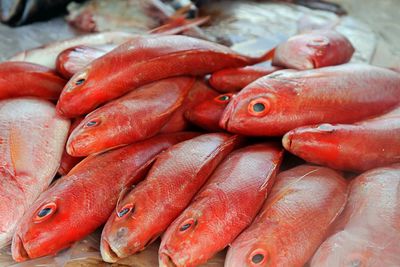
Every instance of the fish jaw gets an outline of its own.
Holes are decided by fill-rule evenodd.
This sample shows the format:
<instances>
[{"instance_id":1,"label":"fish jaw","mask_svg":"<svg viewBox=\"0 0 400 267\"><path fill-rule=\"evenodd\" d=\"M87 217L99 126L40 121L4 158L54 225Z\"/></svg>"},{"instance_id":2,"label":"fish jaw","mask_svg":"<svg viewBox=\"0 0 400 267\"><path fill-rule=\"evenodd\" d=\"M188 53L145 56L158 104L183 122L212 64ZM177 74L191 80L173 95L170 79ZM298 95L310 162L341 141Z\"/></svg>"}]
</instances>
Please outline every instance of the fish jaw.
<instances>
[{"instance_id":1,"label":"fish jaw","mask_svg":"<svg viewBox=\"0 0 400 267\"><path fill-rule=\"evenodd\" d=\"M191 266L195 266L196 265L188 264L188 260L189 256L187 254L186 256L181 253L180 254L174 253L175 256L172 256L170 252L166 248L162 248L159 252L159 266L162 267L179 267L183 266L187 267Z\"/></svg>"},{"instance_id":2,"label":"fish jaw","mask_svg":"<svg viewBox=\"0 0 400 267\"><path fill-rule=\"evenodd\" d=\"M15 261L20 262L26 261L30 259L29 253L28 252L24 245L24 244L21 238L17 233L13 238L12 245L11 250L12 248L12 256Z\"/></svg>"},{"instance_id":3,"label":"fish jaw","mask_svg":"<svg viewBox=\"0 0 400 267\"><path fill-rule=\"evenodd\" d=\"M100 250L102 258L105 262L114 263L118 261L120 259L125 257L119 250L114 247L112 247L108 241L104 238L102 237L101 241Z\"/></svg>"}]
</instances>

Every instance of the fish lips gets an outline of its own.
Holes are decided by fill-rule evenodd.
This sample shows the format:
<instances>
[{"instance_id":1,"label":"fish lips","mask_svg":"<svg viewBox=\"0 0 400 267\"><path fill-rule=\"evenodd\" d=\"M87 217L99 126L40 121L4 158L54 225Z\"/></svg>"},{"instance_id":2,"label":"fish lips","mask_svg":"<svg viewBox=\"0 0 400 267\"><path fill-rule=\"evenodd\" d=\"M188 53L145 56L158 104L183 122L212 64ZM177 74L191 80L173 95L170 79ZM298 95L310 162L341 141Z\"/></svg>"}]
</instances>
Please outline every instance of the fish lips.
<instances>
[{"instance_id":1,"label":"fish lips","mask_svg":"<svg viewBox=\"0 0 400 267\"><path fill-rule=\"evenodd\" d=\"M114 263L118 261L118 260L127 256L122 253L117 249L111 245L109 241L102 237L101 240L100 250L103 260L110 263Z\"/></svg>"},{"instance_id":2,"label":"fish lips","mask_svg":"<svg viewBox=\"0 0 400 267\"><path fill-rule=\"evenodd\" d=\"M29 253L25 246L23 241L21 237L17 234L15 234L13 238L11 250L12 250L12 256L14 260L18 262L22 262L30 259Z\"/></svg>"}]
</instances>

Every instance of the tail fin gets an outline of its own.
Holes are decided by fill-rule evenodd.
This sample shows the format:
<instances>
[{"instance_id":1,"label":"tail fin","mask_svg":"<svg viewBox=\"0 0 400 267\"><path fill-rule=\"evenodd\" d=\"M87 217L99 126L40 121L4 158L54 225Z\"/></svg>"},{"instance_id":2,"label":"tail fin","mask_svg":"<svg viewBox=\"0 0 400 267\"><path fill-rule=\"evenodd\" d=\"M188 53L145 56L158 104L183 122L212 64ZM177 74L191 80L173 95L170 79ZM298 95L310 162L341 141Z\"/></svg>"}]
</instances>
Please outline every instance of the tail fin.
<instances>
[{"instance_id":1,"label":"tail fin","mask_svg":"<svg viewBox=\"0 0 400 267\"><path fill-rule=\"evenodd\" d=\"M273 56L274 58L275 48L272 48L272 49L268 51L261 56L255 59L256 63L258 63L266 61L272 60Z\"/></svg>"},{"instance_id":2,"label":"tail fin","mask_svg":"<svg viewBox=\"0 0 400 267\"><path fill-rule=\"evenodd\" d=\"M177 17L173 18L167 23L148 32L148 33L153 34L159 34L166 35L177 34L187 30L203 24L209 20L209 19L208 15L207 17L202 17L189 20L183 17Z\"/></svg>"}]
</instances>

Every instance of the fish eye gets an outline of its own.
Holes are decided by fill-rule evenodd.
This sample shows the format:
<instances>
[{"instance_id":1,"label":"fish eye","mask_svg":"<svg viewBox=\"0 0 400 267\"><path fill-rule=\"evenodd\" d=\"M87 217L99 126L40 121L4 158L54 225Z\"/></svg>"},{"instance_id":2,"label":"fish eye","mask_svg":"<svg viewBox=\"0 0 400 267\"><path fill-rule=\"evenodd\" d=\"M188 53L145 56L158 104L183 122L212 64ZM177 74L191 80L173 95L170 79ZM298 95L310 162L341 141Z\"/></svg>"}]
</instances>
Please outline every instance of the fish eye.
<instances>
[{"instance_id":1,"label":"fish eye","mask_svg":"<svg viewBox=\"0 0 400 267\"><path fill-rule=\"evenodd\" d=\"M329 43L329 39L325 37L321 36L319 37L313 38L313 39L309 41L308 46L313 46L317 47L322 46L327 46Z\"/></svg>"},{"instance_id":2,"label":"fish eye","mask_svg":"<svg viewBox=\"0 0 400 267\"><path fill-rule=\"evenodd\" d=\"M194 225L198 224L197 223L197 221L192 218L185 220L181 225L179 228L180 233L181 232L184 232L190 228Z\"/></svg>"},{"instance_id":3,"label":"fish eye","mask_svg":"<svg viewBox=\"0 0 400 267\"><path fill-rule=\"evenodd\" d=\"M89 121L85 124L85 127L92 127L96 126L100 124L100 120L98 119L93 119Z\"/></svg>"},{"instance_id":4,"label":"fish eye","mask_svg":"<svg viewBox=\"0 0 400 267\"><path fill-rule=\"evenodd\" d=\"M259 98L251 101L248 106L248 111L251 115L256 116L263 116L269 112L270 108L270 103L268 99L264 98Z\"/></svg>"},{"instance_id":5,"label":"fish eye","mask_svg":"<svg viewBox=\"0 0 400 267\"><path fill-rule=\"evenodd\" d=\"M85 81L86 80L82 78L78 80L75 82L75 86L76 84L77 86L83 84Z\"/></svg>"},{"instance_id":6,"label":"fish eye","mask_svg":"<svg viewBox=\"0 0 400 267\"><path fill-rule=\"evenodd\" d=\"M332 125L328 123L323 123L325 124L321 124L317 126L317 129L321 131L330 133L334 132L335 129L334 129L333 125Z\"/></svg>"},{"instance_id":7,"label":"fish eye","mask_svg":"<svg viewBox=\"0 0 400 267\"><path fill-rule=\"evenodd\" d=\"M133 204L128 204L126 205L117 212L117 216L120 218L121 218L127 214L131 212L134 212L134 208Z\"/></svg>"},{"instance_id":8,"label":"fish eye","mask_svg":"<svg viewBox=\"0 0 400 267\"><path fill-rule=\"evenodd\" d=\"M38 210L34 219L35 222L41 222L47 219L48 218L53 214L54 214L57 208L57 206L54 202L43 205L39 210Z\"/></svg>"},{"instance_id":9,"label":"fish eye","mask_svg":"<svg viewBox=\"0 0 400 267\"><path fill-rule=\"evenodd\" d=\"M221 103L225 103L230 101L232 94L223 94L225 95L216 96L218 97L214 98L215 101Z\"/></svg>"},{"instance_id":10,"label":"fish eye","mask_svg":"<svg viewBox=\"0 0 400 267\"><path fill-rule=\"evenodd\" d=\"M264 250L260 249L257 249L250 255L250 259L253 264L258 265L263 264L265 262L266 256L266 252Z\"/></svg>"}]
</instances>

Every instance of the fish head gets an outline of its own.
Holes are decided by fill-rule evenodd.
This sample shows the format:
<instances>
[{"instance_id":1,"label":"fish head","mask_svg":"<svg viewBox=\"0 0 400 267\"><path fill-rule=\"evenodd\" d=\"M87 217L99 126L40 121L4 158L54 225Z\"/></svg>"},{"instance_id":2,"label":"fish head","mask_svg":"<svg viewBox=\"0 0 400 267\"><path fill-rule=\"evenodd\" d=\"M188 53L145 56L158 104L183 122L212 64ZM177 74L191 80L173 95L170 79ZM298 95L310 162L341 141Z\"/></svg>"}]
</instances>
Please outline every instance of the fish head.
<instances>
[{"instance_id":1,"label":"fish head","mask_svg":"<svg viewBox=\"0 0 400 267\"><path fill-rule=\"evenodd\" d=\"M78 241L74 238L76 231L70 231L66 232L65 229L77 229L78 233L81 226L73 225L74 212L69 209L71 198L64 198L63 194L57 195L57 192L54 192L50 189L43 193L40 197L24 215L17 227L12 242L12 255L14 259L19 262L56 253L62 249L68 247L75 241Z\"/></svg>"},{"instance_id":2,"label":"fish head","mask_svg":"<svg viewBox=\"0 0 400 267\"><path fill-rule=\"evenodd\" d=\"M72 132L67 142L66 148L69 155L77 157L80 156L86 156L90 154L100 152L107 148L115 147L114 143L115 139L113 137L117 135L121 130L117 125L128 125L130 121L124 114L124 105L106 105L88 114Z\"/></svg>"},{"instance_id":3,"label":"fish head","mask_svg":"<svg viewBox=\"0 0 400 267\"><path fill-rule=\"evenodd\" d=\"M116 208L105 225L102 232L100 249L103 260L107 262L114 262L145 249L149 245L158 238L161 233L154 229L156 228L153 222L156 219L150 216L145 216L142 214L148 214L148 210L153 208L150 203L148 203L143 199L141 202L137 197L132 194L128 193L121 202L118 203ZM156 217L158 213L153 216Z\"/></svg>"},{"instance_id":4,"label":"fish head","mask_svg":"<svg viewBox=\"0 0 400 267\"><path fill-rule=\"evenodd\" d=\"M290 127L291 121L296 118L298 111L296 113L298 102L296 99L299 94L296 87L296 83L283 79L279 79L280 75L287 73L283 71L278 71L274 73L257 80L245 88L233 97L225 109L219 123L222 128L230 132L241 134L254 136L279 135L287 131L281 127ZM289 74L292 72L286 72Z\"/></svg>"},{"instance_id":5,"label":"fish head","mask_svg":"<svg viewBox=\"0 0 400 267\"><path fill-rule=\"evenodd\" d=\"M238 237L233 243L228 250L226 258L225 266L261 267L276 266L276 262L274 255L276 254L275 247L267 239L263 240L257 234L255 230L250 232L245 232Z\"/></svg>"},{"instance_id":6,"label":"fish head","mask_svg":"<svg viewBox=\"0 0 400 267\"><path fill-rule=\"evenodd\" d=\"M224 110L232 98L234 94L229 93L227 94L223 94L209 99L202 102L190 109L186 111L185 116L188 120L200 126L210 130L216 131L220 130L219 121L221 117Z\"/></svg>"}]
</instances>

